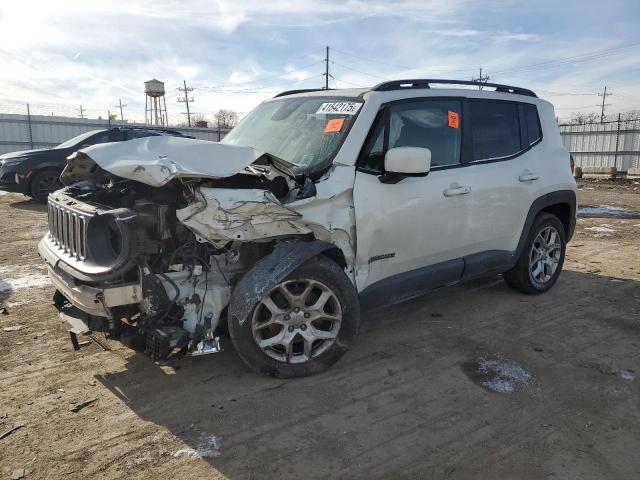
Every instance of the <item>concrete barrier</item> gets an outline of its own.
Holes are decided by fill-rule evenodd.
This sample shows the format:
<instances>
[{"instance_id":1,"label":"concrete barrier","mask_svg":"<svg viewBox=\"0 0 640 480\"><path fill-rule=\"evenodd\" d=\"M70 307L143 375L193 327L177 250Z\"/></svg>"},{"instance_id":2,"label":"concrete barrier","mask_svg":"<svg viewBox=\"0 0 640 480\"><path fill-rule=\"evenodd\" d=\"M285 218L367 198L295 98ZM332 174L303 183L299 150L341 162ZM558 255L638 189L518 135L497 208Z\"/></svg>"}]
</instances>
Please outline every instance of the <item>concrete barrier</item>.
<instances>
[{"instance_id":1,"label":"concrete barrier","mask_svg":"<svg viewBox=\"0 0 640 480\"><path fill-rule=\"evenodd\" d=\"M583 178L588 178L611 179L615 179L617 175L617 171L615 167L583 167L582 172Z\"/></svg>"},{"instance_id":2,"label":"concrete barrier","mask_svg":"<svg viewBox=\"0 0 640 480\"><path fill-rule=\"evenodd\" d=\"M632 167L634 168L629 168L629 169L627 173L627 178L634 179L640 179L640 167Z\"/></svg>"},{"instance_id":3,"label":"concrete barrier","mask_svg":"<svg viewBox=\"0 0 640 480\"><path fill-rule=\"evenodd\" d=\"M577 178L582 178L583 176L583 171L582 167L577 166L575 167L574 168L574 177Z\"/></svg>"}]
</instances>

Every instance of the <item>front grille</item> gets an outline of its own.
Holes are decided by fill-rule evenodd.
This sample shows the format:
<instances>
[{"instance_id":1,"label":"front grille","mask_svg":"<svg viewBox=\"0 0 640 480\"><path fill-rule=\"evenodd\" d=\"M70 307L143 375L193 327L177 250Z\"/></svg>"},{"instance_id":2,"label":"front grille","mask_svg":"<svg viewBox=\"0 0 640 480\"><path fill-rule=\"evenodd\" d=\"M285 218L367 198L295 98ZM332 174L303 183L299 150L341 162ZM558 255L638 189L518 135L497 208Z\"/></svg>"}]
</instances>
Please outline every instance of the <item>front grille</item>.
<instances>
[{"instance_id":1,"label":"front grille","mask_svg":"<svg viewBox=\"0 0 640 480\"><path fill-rule=\"evenodd\" d=\"M50 239L53 245L59 249L65 254L80 261L84 261L87 255L86 236L88 217L84 215L74 212L59 205L49 202L48 205L48 222Z\"/></svg>"}]
</instances>

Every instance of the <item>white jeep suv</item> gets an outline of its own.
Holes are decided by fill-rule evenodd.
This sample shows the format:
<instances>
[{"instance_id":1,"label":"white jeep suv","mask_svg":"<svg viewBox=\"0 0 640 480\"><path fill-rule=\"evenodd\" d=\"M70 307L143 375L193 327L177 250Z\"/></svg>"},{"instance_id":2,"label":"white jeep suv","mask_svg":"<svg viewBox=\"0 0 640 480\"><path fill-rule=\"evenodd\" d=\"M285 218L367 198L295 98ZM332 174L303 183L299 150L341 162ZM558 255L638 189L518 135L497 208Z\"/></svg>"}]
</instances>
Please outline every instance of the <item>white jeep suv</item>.
<instances>
[{"instance_id":1,"label":"white jeep suv","mask_svg":"<svg viewBox=\"0 0 640 480\"><path fill-rule=\"evenodd\" d=\"M403 80L382 83L370 89L290 91L262 103L219 143L174 137L153 137L88 147L71 156L61 178L66 187L49 196L49 231L38 246L56 290L54 299L62 317L71 323L71 339L78 348L77 335L97 331L141 347L154 360L219 352L221 327L225 327L241 358L254 370L281 377L309 375L323 370L338 360L351 345L358 329L361 307L404 301L432 289L481 276L502 274L509 285L529 295L544 292L555 283L561 271L567 242L575 229L576 187L570 168L570 158L561 141L552 105L526 89L503 85L443 80Z\"/></svg>"}]
</instances>

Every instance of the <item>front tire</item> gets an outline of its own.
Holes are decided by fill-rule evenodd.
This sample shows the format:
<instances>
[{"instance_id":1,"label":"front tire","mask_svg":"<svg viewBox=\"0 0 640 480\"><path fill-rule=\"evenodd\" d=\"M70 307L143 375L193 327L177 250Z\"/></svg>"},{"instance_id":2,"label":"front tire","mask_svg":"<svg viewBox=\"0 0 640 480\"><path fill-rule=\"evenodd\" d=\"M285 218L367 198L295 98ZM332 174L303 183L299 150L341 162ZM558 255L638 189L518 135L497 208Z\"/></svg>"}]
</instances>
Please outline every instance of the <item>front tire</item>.
<instances>
[{"instance_id":1,"label":"front tire","mask_svg":"<svg viewBox=\"0 0 640 480\"><path fill-rule=\"evenodd\" d=\"M534 221L526 240L525 246L515 266L503 275L506 282L513 288L527 294L540 294L550 289L555 283L561 272L564 261L566 249L566 235L562 224L557 217L549 213L544 212L539 214Z\"/></svg>"},{"instance_id":2,"label":"front tire","mask_svg":"<svg viewBox=\"0 0 640 480\"><path fill-rule=\"evenodd\" d=\"M58 170L52 169L47 169L36 173L33 177L30 187L32 197L39 202L45 204L47 203L48 195L53 192L63 187L59 179L60 173Z\"/></svg>"},{"instance_id":3,"label":"front tire","mask_svg":"<svg viewBox=\"0 0 640 480\"><path fill-rule=\"evenodd\" d=\"M324 371L340 359L354 340L359 326L359 304L356 290L341 268L334 262L323 255L319 255L303 264L282 281L257 304L242 324L229 319L229 332L231 340L241 359L254 371L282 378L288 378L308 376Z\"/></svg>"}]
</instances>

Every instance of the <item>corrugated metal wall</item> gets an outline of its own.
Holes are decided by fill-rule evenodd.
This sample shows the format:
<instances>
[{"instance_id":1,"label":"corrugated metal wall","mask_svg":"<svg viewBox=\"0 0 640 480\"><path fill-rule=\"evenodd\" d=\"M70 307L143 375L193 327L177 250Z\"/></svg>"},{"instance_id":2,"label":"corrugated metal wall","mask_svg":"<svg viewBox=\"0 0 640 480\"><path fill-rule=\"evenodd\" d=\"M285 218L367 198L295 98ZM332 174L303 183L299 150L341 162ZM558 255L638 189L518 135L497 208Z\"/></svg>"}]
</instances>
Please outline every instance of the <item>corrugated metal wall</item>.
<instances>
[{"instance_id":1,"label":"corrugated metal wall","mask_svg":"<svg viewBox=\"0 0 640 480\"><path fill-rule=\"evenodd\" d=\"M632 167L640 167L640 120L632 121L610 122L599 124L569 125L561 125L560 129L564 145L573 155L577 166L586 167L616 167L618 172L625 173Z\"/></svg>"},{"instance_id":2,"label":"corrugated metal wall","mask_svg":"<svg viewBox=\"0 0 640 480\"><path fill-rule=\"evenodd\" d=\"M145 126L144 124L92 119L31 115L30 122L28 115L15 114L0 114L0 154L10 152L35 148L46 148L55 146L71 138L87 131L121 125L126 126ZM202 140L217 141L225 136L228 130L221 130L205 128L194 128L168 127Z\"/></svg>"}]
</instances>

